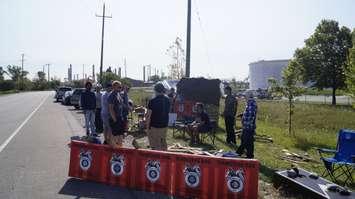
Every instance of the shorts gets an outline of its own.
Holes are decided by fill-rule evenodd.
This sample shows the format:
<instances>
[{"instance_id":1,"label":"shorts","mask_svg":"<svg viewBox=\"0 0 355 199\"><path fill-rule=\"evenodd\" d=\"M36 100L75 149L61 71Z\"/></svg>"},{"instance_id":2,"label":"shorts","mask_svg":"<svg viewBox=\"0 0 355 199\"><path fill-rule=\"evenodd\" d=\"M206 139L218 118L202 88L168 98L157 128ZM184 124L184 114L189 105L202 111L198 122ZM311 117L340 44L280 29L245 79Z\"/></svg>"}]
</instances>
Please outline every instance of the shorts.
<instances>
[{"instance_id":1,"label":"shorts","mask_svg":"<svg viewBox=\"0 0 355 199\"><path fill-rule=\"evenodd\" d=\"M165 151L167 150L167 146L166 139L167 128L159 128L151 127L148 131L148 138L151 149L156 150L160 150Z\"/></svg>"},{"instance_id":2,"label":"shorts","mask_svg":"<svg viewBox=\"0 0 355 199\"><path fill-rule=\"evenodd\" d=\"M115 123L112 119L111 117L109 120L109 122L112 132L111 132L113 136L124 135L124 124L122 119L120 118L119 117Z\"/></svg>"}]
</instances>

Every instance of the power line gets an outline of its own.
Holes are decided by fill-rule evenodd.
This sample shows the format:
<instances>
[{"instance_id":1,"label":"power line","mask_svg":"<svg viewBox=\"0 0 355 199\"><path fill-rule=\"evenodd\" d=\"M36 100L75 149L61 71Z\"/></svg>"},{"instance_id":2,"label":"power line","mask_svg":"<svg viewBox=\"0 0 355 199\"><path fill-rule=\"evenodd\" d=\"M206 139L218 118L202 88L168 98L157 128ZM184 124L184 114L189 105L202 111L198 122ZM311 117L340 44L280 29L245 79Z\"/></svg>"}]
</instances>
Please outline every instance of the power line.
<instances>
[{"instance_id":1,"label":"power line","mask_svg":"<svg viewBox=\"0 0 355 199\"><path fill-rule=\"evenodd\" d=\"M206 32L205 32L201 18L198 7L199 7L197 1L198 0L194 0L195 6L195 10L199 23L201 31L203 35L205 47L207 60L208 64L213 71L213 66L212 66L210 57L209 52L208 40L207 39Z\"/></svg>"}]
</instances>

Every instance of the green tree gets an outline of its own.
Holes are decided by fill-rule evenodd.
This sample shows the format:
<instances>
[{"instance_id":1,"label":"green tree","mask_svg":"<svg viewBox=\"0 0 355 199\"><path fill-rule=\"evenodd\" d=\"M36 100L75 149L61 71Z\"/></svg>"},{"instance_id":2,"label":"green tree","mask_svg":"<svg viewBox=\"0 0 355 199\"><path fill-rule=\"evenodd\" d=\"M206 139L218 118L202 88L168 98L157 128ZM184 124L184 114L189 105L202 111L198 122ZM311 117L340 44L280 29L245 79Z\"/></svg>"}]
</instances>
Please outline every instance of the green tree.
<instances>
[{"instance_id":1,"label":"green tree","mask_svg":"<svg viewBox=\"0 0 355 199\"><path fill-rule=\"evenodd\" d=\"M19 66L11 65L13 66L9 65L7 67L8 74L13 81L19 81L21 79L25 78L27 76L28 72L26 71L22 71L21 67Z\"/></svg>"},{"instance_id":2,"label":"green tree","mask_svg":"<svg viewBox=\"0 0 355 199\"><path fill-rule=\"evenodd\" d=\"M150 81L153 81L155 83L162 80L159 76L160 75L154 75L150 77Z\"/></svg>"},{"instance_id":3,"label":"green tree","mask_svg":"<svg viewBox=\"0 0 355 199\"><path fill-rule=\"evenodd\" d=\"M349 51L349 67L347 71L346 72L347 80L346 78L347 88L349 92L352 96L353 97L355 97L355 29L353 29L352 36L352 40L353 46Z\"/></svg>"},{"instance_id":4,"label":"green tree","mask_svg":"<svg viewBox=\"0 0 355 199\"><path fill-rule=\"evenodd\" d=\"M60 79L54 78L53 77L49 83L49 87L53 89L54 89L60 86L61 82Z\"/></svg>"},{"instance_id":5,"label":"green tree","mask_svg":"<svg viewBox=\"0 0 355 199\"><path fill-rule=\"evenodd\" d=\"M71 84L72 87L77 88L83 88L84 86L84 82L81 80L73 80ZM56 88L55 86L54 88Z\"/></svg>"},{"instance_id":6,"label":"green tree","mask_svg":"<svg viewBox=\"0 0 355 199\"><path fill-rule=\"evenodd\" d=\"M118 78L120 77L116 74L111 72L103 72L102 75L102 83L104 87L106 84L116 80L120 81L123 84L129 86L131 85L130 80L127 78ZM99 74L96 75L99 77Z\"/></svg>"},{"instance_id":7,"label":"green tree","mask_svg":"<svg viewBox=\"0 0 355 199\"><path fill-rule=\"evenodd\" d=\"M3 81L5 79L4 76L4 75L8 73L2 68L4 67L0 67L0 81Z\"/></svg>"},{"instance_id":8,"label":"green tree","mask_svg":"<svg viewBox=\"0 0 355 199\"><path fill-rule=\"evenodd\" d=\"M335 94L337 89L345 88L345 73L347 65L346 63L348 50L352 47L351 38L351 32L348 28L344 27L339 28L338 22L331 20L322 20L315 30L315 32L305 41L305 45L302 49L297 49L294 56L295 61L300 65L304 82L311 82L313 83L312 87L319 89L332 88L332 104L336 105L336 99Z\"/></svg>"},{"instance_id":9,"label":"green tree","mask_svg":"<svg viewBox=\"0 0 355 199\"><path fill-rule=\"evenodd\" d=\"M45 90L47 89L49 85L46 79L45 74L44 72L40 71L38 72L37 73L37 78L33 79L33 89L36 90Z\"/></svg>"},{"instance_id":10,"label":"green tree","mask_svg":"<svg viewBox=\"0 0 355 199\"><path fill-rule=\"evenodd\" d=\"M291 60L288 66L283 70L282 77L282 84L281 84L275 80L277 79L272 78L268 80L270 86L270 90L273 95L275 96L282 97L282 96L287 98L288 100L289 111L288 124L288 131L291 136L292 130L292 117L294 113L294 98L302 94L303 90L299 85L301 84L299 65L295 60Z\"/></svg>"}]
</instances>

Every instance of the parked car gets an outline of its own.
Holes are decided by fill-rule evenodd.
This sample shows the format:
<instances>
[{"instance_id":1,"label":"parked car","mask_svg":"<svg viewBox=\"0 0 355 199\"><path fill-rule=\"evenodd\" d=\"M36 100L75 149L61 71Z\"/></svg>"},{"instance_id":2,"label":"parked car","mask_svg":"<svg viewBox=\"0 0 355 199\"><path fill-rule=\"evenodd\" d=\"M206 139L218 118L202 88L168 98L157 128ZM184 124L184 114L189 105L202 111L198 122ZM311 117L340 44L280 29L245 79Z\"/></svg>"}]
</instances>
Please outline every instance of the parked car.
<instances>
[{"instance_id":1,"label":"parked car","mask_svg":"<svg viewBox=\"0 0 355 199\"><path fill-rule=\"evenodd\" d=\"M81 97L81 93L86 89L84 88L76 88L75 90L74 88L72 95L70 99L70 104L74 106L77 109L81 108L80 107L80 103L79 102Z\"/></svg>"},{"instance_id":2,"label":"parked car","mask_svg":"<svg viewBox=\"0 0 355 199\"><path fill-rule=\"evenodd\" d=\"M59 87L56 91L55 98L57 102L61 100L62 100L62 98L65 92L67 91L71 91L73 89L70 87Z\"/></svg>"},{"instance_id":3,"label":"parked car","mask_svg":"<svg viewBox=\"0 0 355 199\"><path fill-rule=\"evenodd\" d=\"M72 103L70 101L73 91L66 91L62 98L62 104L65 105L69 105Z\"/></svg>"}]
</instances>

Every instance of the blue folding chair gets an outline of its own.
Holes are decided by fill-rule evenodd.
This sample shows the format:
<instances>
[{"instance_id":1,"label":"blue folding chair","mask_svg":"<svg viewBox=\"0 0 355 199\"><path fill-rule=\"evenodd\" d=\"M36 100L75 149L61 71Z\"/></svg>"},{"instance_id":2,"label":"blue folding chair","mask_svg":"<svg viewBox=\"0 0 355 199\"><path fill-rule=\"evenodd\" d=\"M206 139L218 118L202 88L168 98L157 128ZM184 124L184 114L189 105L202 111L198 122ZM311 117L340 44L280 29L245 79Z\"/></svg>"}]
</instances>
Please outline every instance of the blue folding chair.
<instances>
[{"instance_id":1,"label":"blue folding chair","mask_svg":"<svg viewBox=\"0 0 355 199\"><path fill-rule=\"evenodd\" d=\"M353 179L352 177L355 170L355 130L341 129L338 135L338 140L336 150L328 149L318 149L320 155L325 167L325 170L322 175L325 177L330 176L332 180L336 183L340 184L339 179L342 178L344 179L343 184L344 186L349 185L353 183ZM324 157L323 154L334 154L334 157Z\"/></svg>"}]
</instances>

